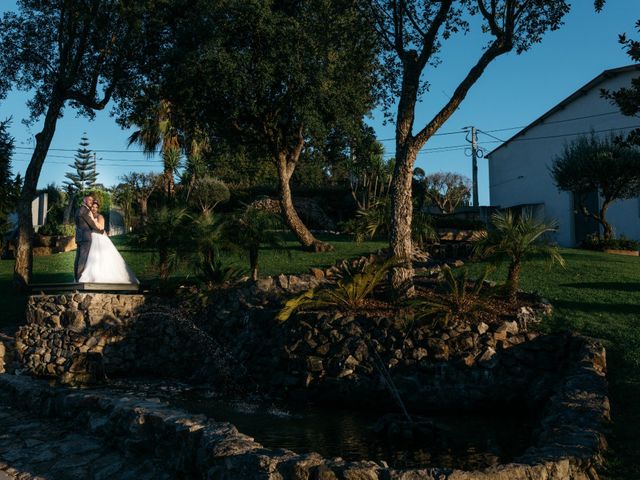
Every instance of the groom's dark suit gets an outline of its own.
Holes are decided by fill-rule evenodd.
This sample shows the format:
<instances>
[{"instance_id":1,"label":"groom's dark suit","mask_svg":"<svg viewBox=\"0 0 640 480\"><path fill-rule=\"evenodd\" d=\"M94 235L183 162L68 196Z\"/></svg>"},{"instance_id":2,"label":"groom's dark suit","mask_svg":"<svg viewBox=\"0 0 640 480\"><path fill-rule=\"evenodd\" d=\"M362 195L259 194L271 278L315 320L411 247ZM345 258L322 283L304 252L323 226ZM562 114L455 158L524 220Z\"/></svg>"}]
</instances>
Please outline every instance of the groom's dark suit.
<instances>
[{"instance_id":1,"label":"groom's dark suit","mask_svg":"<svg viewBox=\"0 0 640 480\"><path fill-rule=\"evenodd\" d=\"M91 244L91 233L94 232L101 234L105 232L97 226L91 215L89 208L83 203L78 211L75 218L76 230L76 241L77 247L74 268L75 282L79 280L85 267Z\"/></svg>"}]
</instances>

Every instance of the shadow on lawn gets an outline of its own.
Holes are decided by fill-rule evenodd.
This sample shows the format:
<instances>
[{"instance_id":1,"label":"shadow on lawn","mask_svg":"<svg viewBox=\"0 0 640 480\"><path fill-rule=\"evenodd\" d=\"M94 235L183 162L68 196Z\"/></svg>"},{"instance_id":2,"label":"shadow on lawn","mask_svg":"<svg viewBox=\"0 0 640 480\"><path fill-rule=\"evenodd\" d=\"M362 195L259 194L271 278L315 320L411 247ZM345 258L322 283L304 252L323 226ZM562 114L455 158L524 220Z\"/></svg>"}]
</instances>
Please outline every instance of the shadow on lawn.
<instances>
[{"instance_id":1,"label":"shadow on lawn","mask_svg":"<svg viewBox=\"0 0 640 480\"><path fill-rule=\"evenodd\" d=\"M552 303L557 309L576 310L584 312L598 312L616 314L634 314L640 316L640 309L637 304L605 303L600 303L581 301L574 301L555 299Z\"/></svg>"},{"instance_id":2,"label":"shadow on lawn","mask_svg":"<svg viewBox=\"0 0 640 480\"><path fill-rule=\"evenodd\" d=\"M578 283L573 283L561 284L558 286L572 288L583 289L608 290L626 292L636 292L640 293L640 283L628 282L582 282Z\"/></svg>"}]
</instances>

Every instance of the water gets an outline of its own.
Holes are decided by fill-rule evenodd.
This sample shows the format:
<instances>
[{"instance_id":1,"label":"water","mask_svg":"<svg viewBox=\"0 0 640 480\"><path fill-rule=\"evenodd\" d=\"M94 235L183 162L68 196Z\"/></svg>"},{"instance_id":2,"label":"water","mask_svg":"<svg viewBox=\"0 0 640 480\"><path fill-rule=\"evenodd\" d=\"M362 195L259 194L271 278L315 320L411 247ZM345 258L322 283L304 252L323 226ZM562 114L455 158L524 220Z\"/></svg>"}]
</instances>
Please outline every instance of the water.
<instances>
[{"instance_id":1,"label":"water","mask_svg":"<svg viewBox=\"0 0 640 480\"><path fill-rule=\"evenodd\" d=\"M440 415L429 417L435 428L434 433L409 440L392 439L383 433L376 433L372 428L381 416L372 412L360 412L325 408L316 406L276 406L266 403L239 401L231 402L191 394L172 401L176 405L195 413L203 413L217 421L227 421L233 424L242 432L269 448L286 448L299 453L317 452L326 457L341 457L347 460L367 460L386 461L391 467L441 467L470 469L481 469L510 461L530 446L533 423L531 416L516 412L486 414Z\"/></svg>"},{"instance_id":2,"label":"water","mask_svg":"<svg viewBox=\"0 0 640 480\"><path fill-rule=\"evenodd\" d=\"M300 453L316 452L327 458L341 457L346 460L369 460L384 461L394 468L440 467L476 470L511 461L531 445L531 433L535 424L534 416L520 409L506 410L491 413L439 414L427 417L434 427L432 433L408 440L390 438L383 433L377 433L373 428L381 417L380 413L294 404L277 404L255 400L234 400L219 398L206 391L195 390L187 385L167 382L119 380L110 384L108 388L125 394L136 393L159 398L175 406L196 414L204 414L216 421L231 422L242 432L269 448L285 448Z\"/></svg>"}]
</instances>

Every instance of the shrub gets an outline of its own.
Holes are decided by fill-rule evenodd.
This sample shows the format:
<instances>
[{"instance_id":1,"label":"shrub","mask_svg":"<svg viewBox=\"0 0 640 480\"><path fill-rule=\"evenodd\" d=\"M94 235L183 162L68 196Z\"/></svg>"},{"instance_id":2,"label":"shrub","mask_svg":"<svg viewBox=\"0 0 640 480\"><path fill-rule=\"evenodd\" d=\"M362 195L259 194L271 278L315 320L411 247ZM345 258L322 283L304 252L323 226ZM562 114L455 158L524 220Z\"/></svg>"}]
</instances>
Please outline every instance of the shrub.
<instances>
[{"instance_id":1,"label":"shrub","mask_svg":"<svg viewBox=\"0 0 640 480\"><path fill-rule=\"evenodd\" d=\"M586 237L580 247L591 250L602 251L610 249L613 250L625 250L636 251L640 249L640 242L621 236L620 238L604 239L600 238L595 234Z\"/></svg>"},{"instance_id":2,"label":"shrub","mask_svg":"<svg viewBox=\"0 0 640 480\"><path fill-rule=\"evenodd\" d=\"M549 261L549 265L557 263L564 267L565 263L556 246L549 243L545 238L546 234L556 230L556 222L547 222L536 220L530 209L525 209L520 215L516 215L510 210L493 213L492 218L493 229L488 232L482 232L481 237L475 247L475 253L484 257L491 257L498 263L506 259L509 263L509 267L507 280L508 294L511 301L515 303L517 299L517 292L519 285L522 261L533 255L545 256Z\"/></svg>"},{"instance_id":3,"label":"shrub","mask_svg":"<svg viewBox=\"0 0 640 480\"><path fill-rule=\"evenodd\" d=\"M366 299L373 293L375 289L383 280L390 270L397 262L392 258L381 263L375 262L367 264L360 272L354 273L348 268L342 271L342 278L334 284L316 289L310 289L295 297L288 300L276 318L280 321L287 321L295 311L306 308L323 308L330 307L348 310L354 310L361 307Z\"/></svg>"},{"instance_id":4,"label":"shrub","mask_svg":"<svg viewBox=\"0 0 640 480\"><path fill-rule=\"evenodd\" d=\"M456 275L449 266L445 265L443 269L445 293L441 296L421 297L413 300L410 304L416 311L415 320L431 319L437 324L445 326L464 319L475 320L478 315L488 310L487 296L483 291L484 282L493 268L486 268L480 279L476 280L471 288L468 276L468 271L465 267Z\"/></svg>"},{"instance_id":5,"label":"shrub","mask_svg":"<svg viewBox=\"0 0 640 480\"><path fill-rule=\"evenodd\" d=\"M201 209L202 213L210 213L219 203L223 203L228 201L230 197L230 191L226 184L222 181L213 177L207 176L196 179L190 194L189 200L191 204Z\"/></svg>"}]
</instances>

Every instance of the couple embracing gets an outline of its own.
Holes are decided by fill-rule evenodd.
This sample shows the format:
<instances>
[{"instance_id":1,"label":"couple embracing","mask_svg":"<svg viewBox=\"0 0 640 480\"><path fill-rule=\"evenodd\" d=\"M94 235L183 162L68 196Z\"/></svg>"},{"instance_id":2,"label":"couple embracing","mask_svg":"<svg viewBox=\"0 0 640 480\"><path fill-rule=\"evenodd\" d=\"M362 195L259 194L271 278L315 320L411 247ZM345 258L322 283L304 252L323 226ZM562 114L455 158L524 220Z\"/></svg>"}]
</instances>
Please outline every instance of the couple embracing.
<instances>
[{"instance_id":1,"label":"couple embracing","mask_svg":"<svg viewBox=\"0 0 640 480\"><path fill-rule=\"evenodd\" d=\"M93 195L86 195L79 209L75 219L77 248L74 266L74 278L77 283L109 283L126 284L139 283L135 275L127 265L122 257L105 232L104 217L99 214L99 204Z\"/></svg>"}]
</instances>

